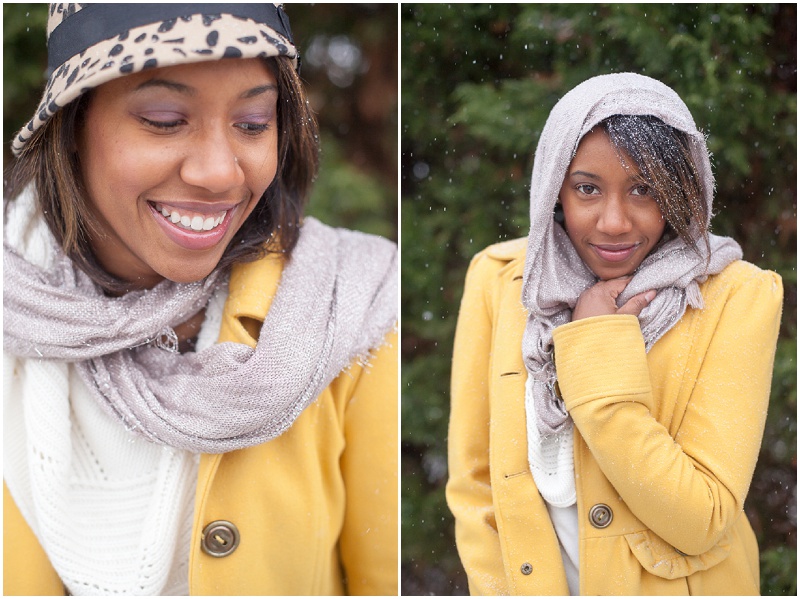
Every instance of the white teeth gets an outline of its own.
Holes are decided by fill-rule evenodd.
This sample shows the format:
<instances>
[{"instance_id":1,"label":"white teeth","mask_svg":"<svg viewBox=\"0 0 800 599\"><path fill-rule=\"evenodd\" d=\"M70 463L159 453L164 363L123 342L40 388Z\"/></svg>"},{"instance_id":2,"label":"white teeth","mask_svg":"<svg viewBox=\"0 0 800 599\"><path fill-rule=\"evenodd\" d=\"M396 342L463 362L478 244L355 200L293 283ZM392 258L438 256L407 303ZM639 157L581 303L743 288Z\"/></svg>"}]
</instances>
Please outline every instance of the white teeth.
<instances>
[{"instance_id":1,"label":"white teeth","mask_svg":"<svg viewBox=\"0 0 800 599\"><path fill-rule=\"evenodd\" d=\"M222 212L220 216L210 217L181 215L177 210L172 210L160 204L155 204L155 208L167 219L183 228L189 229L195 231L209 231L220 225L224 219L228 211Z\"/></svg>"}]
</instances>

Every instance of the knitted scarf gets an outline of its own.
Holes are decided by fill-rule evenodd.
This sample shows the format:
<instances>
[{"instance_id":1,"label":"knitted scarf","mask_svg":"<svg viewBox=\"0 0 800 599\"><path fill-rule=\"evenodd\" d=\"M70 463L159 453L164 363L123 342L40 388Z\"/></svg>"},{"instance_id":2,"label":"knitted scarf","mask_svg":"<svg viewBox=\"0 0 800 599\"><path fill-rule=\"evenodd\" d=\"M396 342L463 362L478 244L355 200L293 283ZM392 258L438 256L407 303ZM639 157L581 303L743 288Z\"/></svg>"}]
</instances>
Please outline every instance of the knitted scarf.
<instances>
[{"instance_id":1,"label":"knitted scarf","mask_svg":"<svg viewBox=\"0 0 800 599\"><path fill-rule=\"evenodd\" d=\"M35 223L32 194L24 194L11 203L21 203L19 216L8 220L4 245L4 350L18 357L75 362L80 376L100 404L130 429L157 443L195 452L222 453L262 443L280 435L335 377L357 357L367 355L395 325L397 314L397 257L395 244L374 236L328 227L311 218L305 219L298 243L284 269L279 288L266 318L255 350L237 343L220 343L198 353L177 354L152 345L205 305L214 290L228 281L217 271L204 280L190 285L164 281L149 290L129 293L119 298L106 297L58 248L49 234L51 263L44 269L29 262L14 244Z\"/></svg>"},{"instance_id":2,"label":"knitted scarf","mask_svg":"<svg viewBox=\"0 0 800 599\"><path fill-rule=\"evenodd\" d=\"M522 349L528 376L526 395L530 467L542 495L554 505L567 506L575 501L574 478L572 467L572 421L555 391L556 375L553 353L552 329L571 321L571 315L580 294L598 281L593 272L583 263L564 230L553 218L553 212L563 180L580 141L596 124L613 115L652 115L687 134L693 159L699 173L710 220L714 183L705 137L697 128L687 107L673 90L654 79L630 73L594 77L575 87L558 102L548 117L537 147L532 176L530 207L531 225L528 240L522 297L522 301L529 313ZM699 255L678 238L661 243L646 257L617 301L620 306L636 294L652 289L658 292L655 298L638 316L647 350L682 318L688 305L699 310L703 304L698 284L711 275L721 272L729 263L742 257L741 249L733 239L710 235L710 256L701 240Z\"/></svg>"}]
</instances>

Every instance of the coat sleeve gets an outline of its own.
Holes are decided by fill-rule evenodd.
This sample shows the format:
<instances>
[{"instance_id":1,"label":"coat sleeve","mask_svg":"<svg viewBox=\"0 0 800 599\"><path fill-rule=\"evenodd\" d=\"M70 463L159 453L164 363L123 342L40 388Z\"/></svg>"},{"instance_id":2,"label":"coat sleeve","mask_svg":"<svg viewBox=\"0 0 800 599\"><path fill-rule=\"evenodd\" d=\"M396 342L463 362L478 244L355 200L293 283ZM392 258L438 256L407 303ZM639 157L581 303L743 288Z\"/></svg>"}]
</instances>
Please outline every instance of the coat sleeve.
<instances>
[{"instance_id":1,"label":"coat sleeve","mask_svg":"<svg viewBox=\"0 0 800 599\"><path fill-rule=\"evenodd\" d=\"M398 587L398 333L392 332L387 336L383 345L375 350L367 365L363 367L351 391L345 414L345 448L341 458L341 468L345 486L346 500L345 517L339 545L349 595L398 595Z\"/></svg>"},{"instance_id":2,"label":"coat sleeve","mask_svg":"<svg viewBox=\"0 0 800 599\"><path fill-rule=\"evenodd\" d=\"M589 318L561 326L554 333L556 362L559 384L567 409L600 468L635 516L657 535L687 555L700 555L716 545L741 514L760 448L769 396L773 363L781 312L782 288L777 274L760 271L723 289L713 290L725 296L713 298L717 317L716 322L705 321L709 339L694 359L699 366L695 380L683 381L691 390L683 417L674 437L654 418L655 409L644 345L636 316L610 316ZM674 376L688 376L677 371Z\"/></svg>"},{"instance_id":3,"label":"coat sleeve","mask_svg":"<svg viewBox=\"0 0 800 599\"><path fill-rule=\"evenodd\" d=\"M509 594L504 570L492 495L489 455L490 423L489 385L491 348L493 337L492 317L486 291L493 272L491 260L481 253L473 261L467 274L455 337L451 381L451 400L448 445L449 478L446 489L448 504L455 518L455 532L458 551L467 575L471 594L488 595Z\"/></svg>"}]
</instances>

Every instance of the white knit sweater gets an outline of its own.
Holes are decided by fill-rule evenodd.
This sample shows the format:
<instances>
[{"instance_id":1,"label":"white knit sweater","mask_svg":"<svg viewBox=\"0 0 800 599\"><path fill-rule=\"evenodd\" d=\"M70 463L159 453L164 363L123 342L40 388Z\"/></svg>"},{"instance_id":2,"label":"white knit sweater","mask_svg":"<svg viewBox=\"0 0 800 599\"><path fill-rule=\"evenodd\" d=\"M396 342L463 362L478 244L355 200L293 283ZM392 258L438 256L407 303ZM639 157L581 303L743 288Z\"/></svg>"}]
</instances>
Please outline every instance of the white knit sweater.
<instances>
[{"instance_id":1,"label":"white knit sweater","mask_svg":"<svg viewBox=\"0 0 800 599\"><path fill-rule=\"evenodd\" d=\"M571 596L579 595L579 543L573 449L574 441L574 428L570 426L560 433L546 437L541 435L532 412L535 408L532 390L532 379L528 375L525 400L529 466L537 487L545 502L558 539Z\"/></svg>"}]
</instances>

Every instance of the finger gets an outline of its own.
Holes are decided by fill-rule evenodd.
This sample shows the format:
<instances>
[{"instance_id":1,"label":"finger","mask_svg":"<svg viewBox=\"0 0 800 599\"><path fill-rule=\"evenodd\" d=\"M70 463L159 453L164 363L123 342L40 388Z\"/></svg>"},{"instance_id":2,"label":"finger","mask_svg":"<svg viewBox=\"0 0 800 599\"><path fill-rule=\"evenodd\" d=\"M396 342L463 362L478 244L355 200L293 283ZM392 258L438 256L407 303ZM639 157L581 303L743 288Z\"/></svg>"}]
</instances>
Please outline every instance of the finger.
<instances>
[{"instance_id":1,"label":"finger","mask_svg":"<svg viewBox=\"0 0 800 599\"><path fill-rule=\"evenodd\" d=\"M596 287L607 290L605 291L610 294L612 298L616 299L619 294L623 291L632 278L631 276L627 276L614 279L610 279L596 284Z\"/></svg>"},{"instance_id":2,"label":"finger","mask_svg":"<svg viewBox=\"0 0 800 599\"><path fill-rule=\"evenodd\" d=\"M638 294L626 302L623 306L618 309L617 314L626 314L638 316L644 308L652 302L656 295L656 290L651 290L646 292Z\"/></svg>"}]
</instances>

